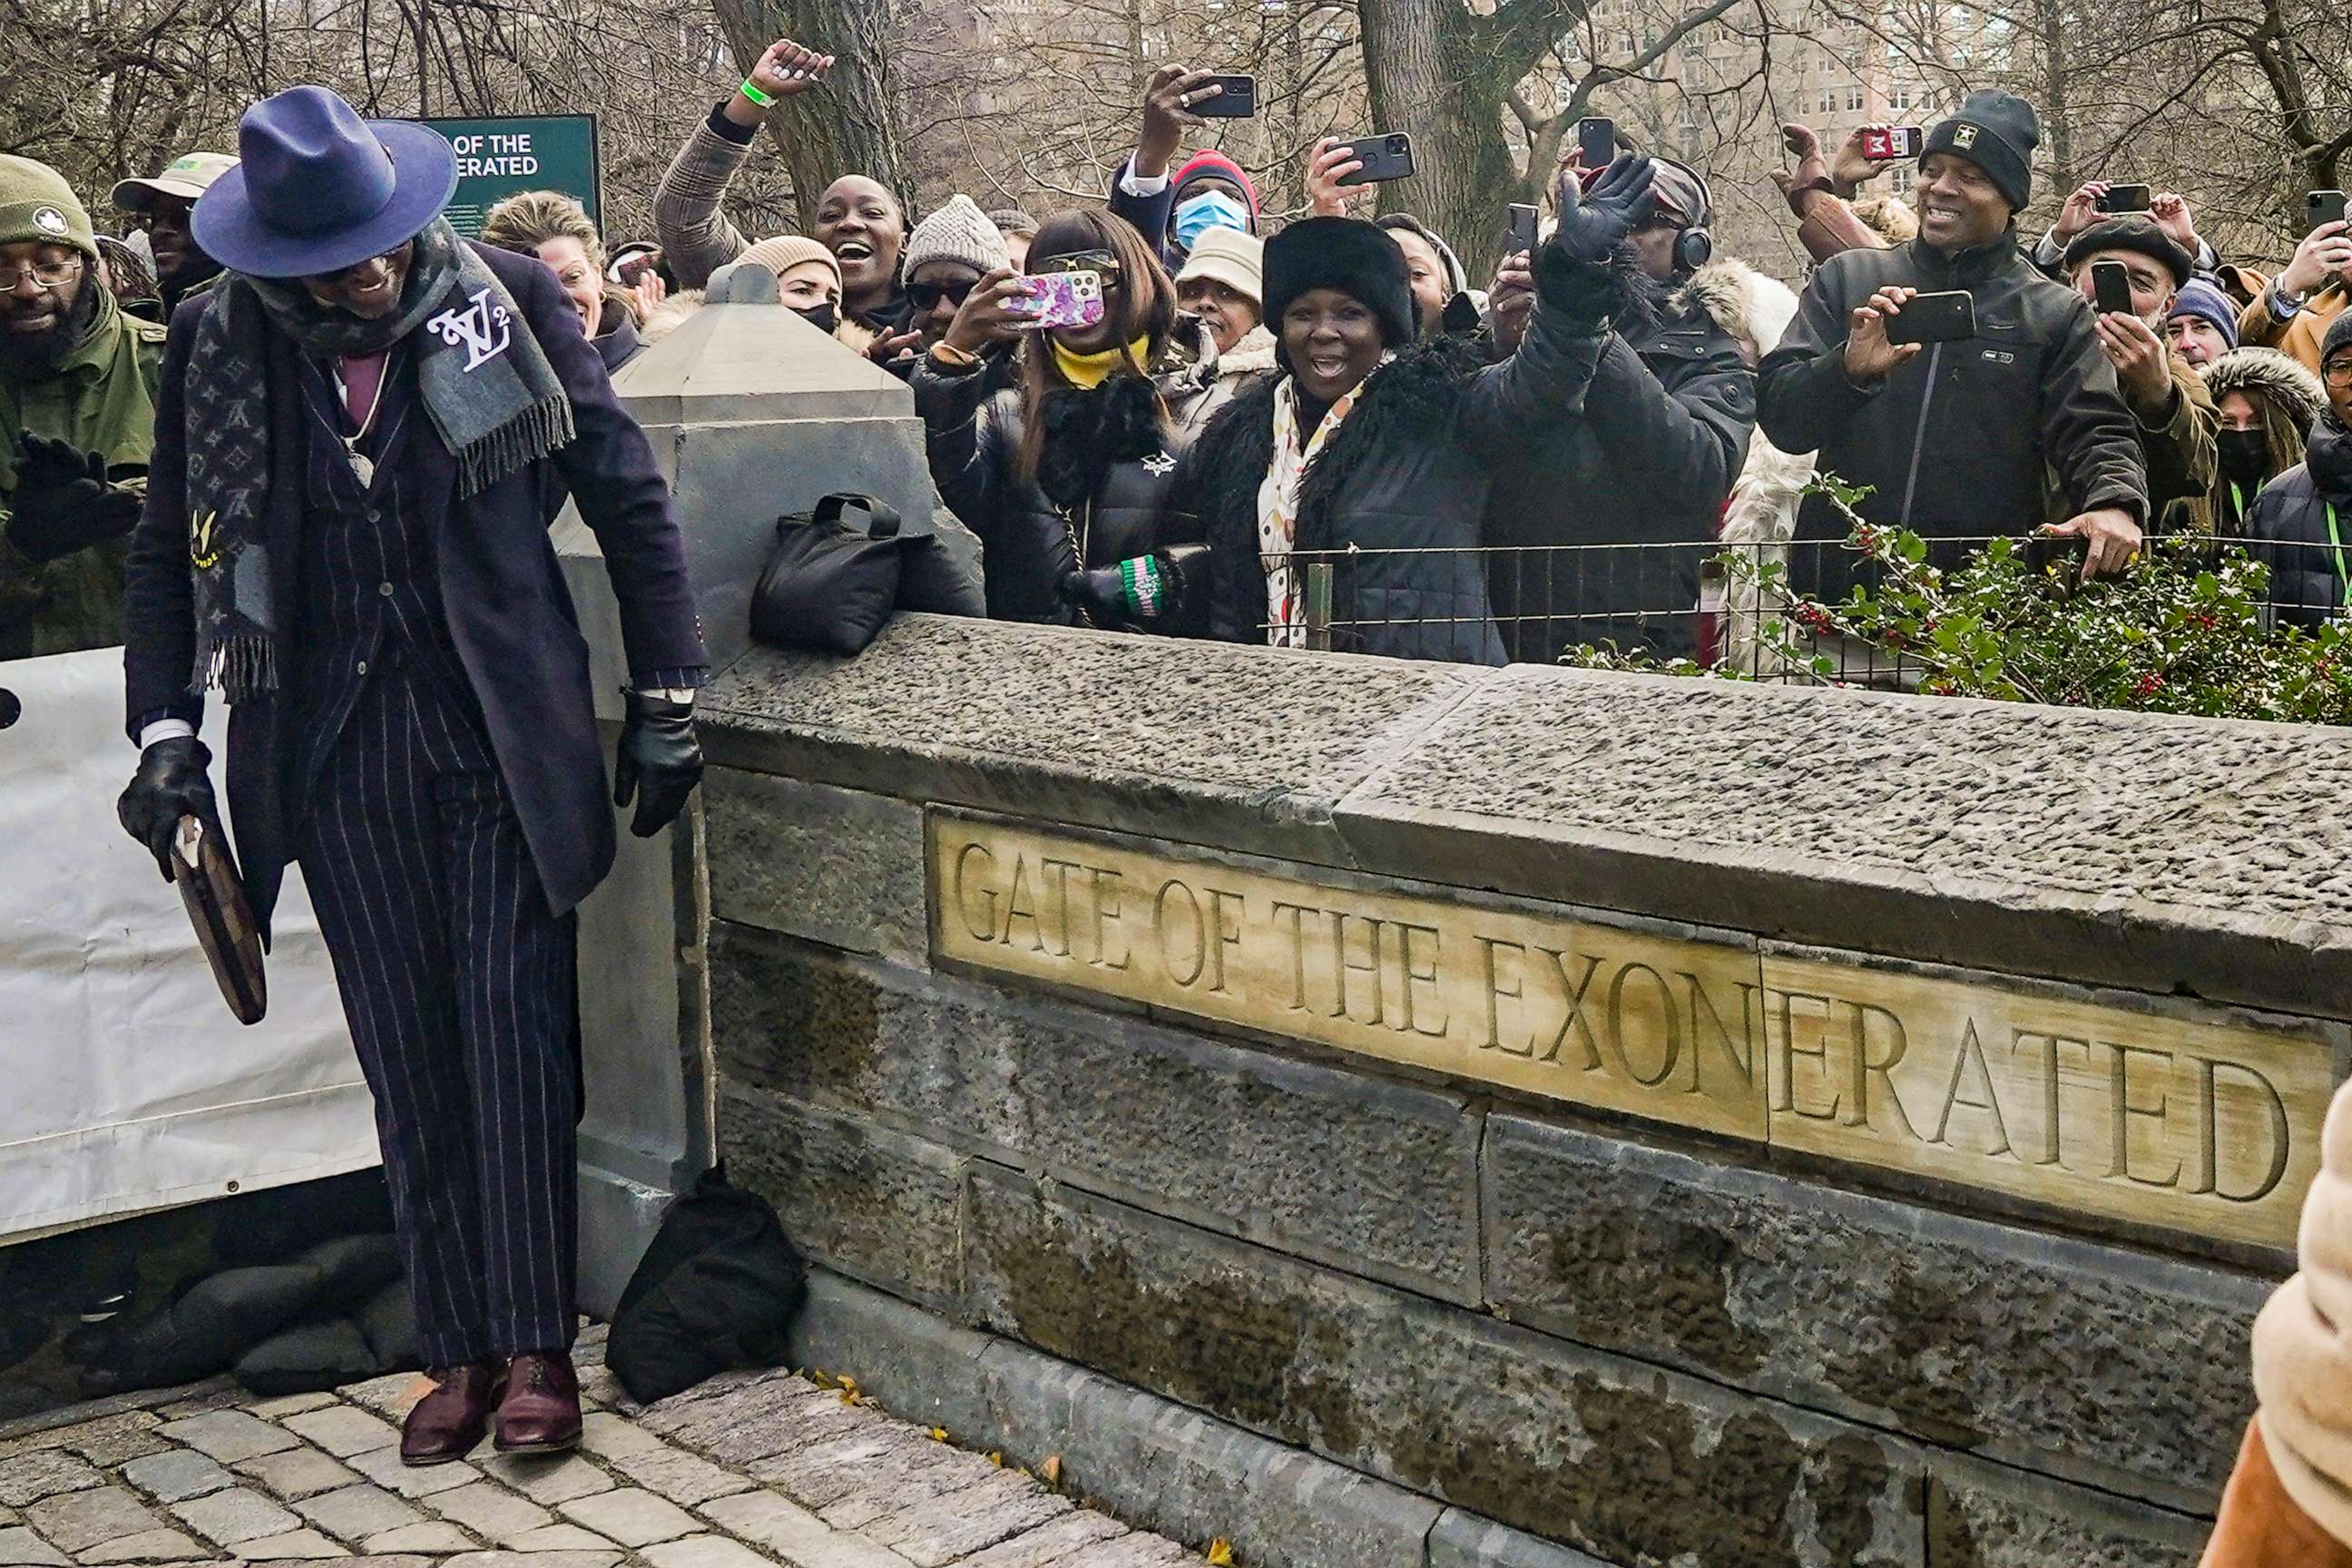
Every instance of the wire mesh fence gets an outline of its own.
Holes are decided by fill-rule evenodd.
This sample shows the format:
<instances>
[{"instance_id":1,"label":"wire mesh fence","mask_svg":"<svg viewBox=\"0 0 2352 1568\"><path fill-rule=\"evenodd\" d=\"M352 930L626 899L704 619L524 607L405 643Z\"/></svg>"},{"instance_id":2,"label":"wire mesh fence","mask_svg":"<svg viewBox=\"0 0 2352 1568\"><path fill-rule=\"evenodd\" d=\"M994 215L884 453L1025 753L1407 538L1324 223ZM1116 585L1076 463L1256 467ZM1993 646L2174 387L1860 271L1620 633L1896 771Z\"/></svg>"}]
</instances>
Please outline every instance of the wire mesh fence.
<instances>
[{"instance_id":1,"label":"wire mesh fence","mask_svg":"<svg viewBox=\"0 0 2352 1568\"><path fill-rule=\"evenodd\" d=\"M1858 590L1880 594L1887 568L1844 539L1802 539L1767 543L1642 543L1302 552L1265 563L1288 566L1302 587L1294 621L1261 621L1260 633L1277 645L1465 662L1559 662L1584 648L1664 662L1686 658L1703 668L1759 679L1914 688L1927 667L1900 647L1843 634L1809 606L1838 607ZM2267 568L2266 625L2311 626L2347 616L2352 584L2346 550L2333 542L2267 542L2171 533L2149 543L2175 565L2249 557ZM1925 565L1949 578L1992 542L1992 535L1925 541ZM2013 542L2069 581L2081 571L2082 552L2026 537Z\"/></svg>"}]
</instances>

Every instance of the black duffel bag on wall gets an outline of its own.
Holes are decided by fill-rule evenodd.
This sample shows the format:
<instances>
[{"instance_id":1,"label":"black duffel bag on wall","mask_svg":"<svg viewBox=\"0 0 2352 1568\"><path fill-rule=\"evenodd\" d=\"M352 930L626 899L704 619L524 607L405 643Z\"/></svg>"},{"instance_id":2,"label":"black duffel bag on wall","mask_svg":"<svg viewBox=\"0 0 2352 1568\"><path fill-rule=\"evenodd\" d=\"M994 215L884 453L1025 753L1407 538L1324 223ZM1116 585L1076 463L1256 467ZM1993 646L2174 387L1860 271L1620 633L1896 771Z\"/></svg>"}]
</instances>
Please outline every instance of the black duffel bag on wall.
<instances>
[{"instance_id":1,"label":"black duffel bag on wall","mask_svg":"<svg viewBox=\"0 0 2352 1568\"><path fill-rule=\"evenodd\" d=\"M841 492L824 496L809 514L779 518L777 545L756 586L750 613L753 638L772 645L855 656L872 641L897 608L979 616L986 608L975 574L960 567L927 521L910 525L889 504L865 493Z\"/></svg>"}]
</instances>

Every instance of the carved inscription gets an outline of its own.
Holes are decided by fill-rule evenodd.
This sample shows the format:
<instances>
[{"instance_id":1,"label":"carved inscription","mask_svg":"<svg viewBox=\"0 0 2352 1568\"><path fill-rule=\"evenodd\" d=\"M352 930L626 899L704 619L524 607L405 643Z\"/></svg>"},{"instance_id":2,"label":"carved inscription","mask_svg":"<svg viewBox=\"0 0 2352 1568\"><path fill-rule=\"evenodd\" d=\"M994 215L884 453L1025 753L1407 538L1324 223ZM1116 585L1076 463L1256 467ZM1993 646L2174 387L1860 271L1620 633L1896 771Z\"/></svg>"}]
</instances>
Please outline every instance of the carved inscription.
<instances>
[{"instance_id":1,"label":"carved inscription","mask_svg":"<svg viewBox=\"0 0 2352 1568\"><path fill-rule=\"evenodd\" d=\"M1310 867L1261 869L938 814L930 821L933 945L940 958L1112 995L1584 1105L2178 1229L2270 1245L2291 1246L2331 1088L2331 1049L2318 1037L2067 1000L1987 978L1969 982L1624 930L1566 912L1529 913L1348 885Z\"/></svg>"}]
</instances>

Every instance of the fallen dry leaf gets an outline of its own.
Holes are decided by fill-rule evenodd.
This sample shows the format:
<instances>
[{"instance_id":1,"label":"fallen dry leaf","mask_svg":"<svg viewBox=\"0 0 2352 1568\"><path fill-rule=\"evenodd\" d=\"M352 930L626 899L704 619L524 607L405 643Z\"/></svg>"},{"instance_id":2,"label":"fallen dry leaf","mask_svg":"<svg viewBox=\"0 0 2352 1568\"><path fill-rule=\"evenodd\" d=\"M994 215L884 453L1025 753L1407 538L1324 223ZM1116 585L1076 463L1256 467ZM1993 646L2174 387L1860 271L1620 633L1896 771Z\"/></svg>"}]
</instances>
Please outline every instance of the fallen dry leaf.
<instances>
[{"instance_id":1,"label":"fallen dry leaf","mask_svg":"<svg viewBox=\"0 0 2352 1568\"><path fill-rule=\"evenodd\" d=\"M1222 1537L1213 1540L1206 1553L1206 1562L1217 1568L1233 1568L1236 1561L1232 1546L1228 1541Z\"/></svg>"},{"instance_id":2,"label":"fallen dry leaf","mask_svg":"<svg viewBox=\"0 0 2352 1568\"><path fill-rule=\"evenodd\" d=\"M929 1435L931 1440L938 1443L945 1443L949 1441L949 1432L942 1426L934 1426L929 1429Z\"/></svg>"},{"instance_id":3,"label":"fallen dry leaf","mask_svg":"<svg viewBox=\"0 0 2352 1568\"><path fill-rule=\"evenodd\" d=\"M991 1451L987 1457L991 1463L1000 1469L1003 1468L1003 1458L1001 1451Z\"/></svg>"},{"instance_id":4,"label":"fallen dry leaf","mask_svg":"<svg viewBox=\"0 0 2352 1568\"><path fill-rule=\"evenodd\" d=\"M1057 1487L1061 1484L1063 1473L1063 1462L1060 1455L1050 1455L1041 1466L1041 1476L1047 1485Z\"/></svg>"}]
</instances>

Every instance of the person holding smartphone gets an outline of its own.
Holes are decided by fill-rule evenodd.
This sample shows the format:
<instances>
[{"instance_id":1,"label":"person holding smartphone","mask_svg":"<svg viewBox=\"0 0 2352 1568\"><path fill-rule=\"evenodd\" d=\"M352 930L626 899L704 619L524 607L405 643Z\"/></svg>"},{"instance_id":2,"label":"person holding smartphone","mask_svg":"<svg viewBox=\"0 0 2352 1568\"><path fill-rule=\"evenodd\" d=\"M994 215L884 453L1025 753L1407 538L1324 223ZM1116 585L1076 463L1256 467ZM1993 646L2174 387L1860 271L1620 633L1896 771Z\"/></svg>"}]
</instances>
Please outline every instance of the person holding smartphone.
<instances>
[{"instance_id":1,"label":"person holding smartphone","mask_svg":"<svg viewBox=\"0 0 2352 1568\"><path fill-rule=\"evenodd\" d=\"M2299 244L2291 261L2245 310L2239 325L2242 344L2277 348L2315 372L2321 369L2321 347L2332 324L2352 300L2352 226L2339 217L2317 225Z\"/></svg>"},{"instance_id":2,"label":"person holding smartphone","mask_svg":"<svg viewBox=\"0 0 2352 1568\"><path fill-rule=\"evenodd\" d=\"M2191 279L2191 256L2148 215L2135 213L2109 218L2077 234L2063 256L2066 279L2098 312L2095 329L2134 418L2147 469L2152 518L2159 519L2173 503L2210 494L2217 463L2218 411L2194 367L2173 353L2162 328L2177 296ZM2103 298L2102 280L2121 298Z\"/></svg>"},{"instance_id":3,"label":"person holding smartphone","mask_svg":"<svg viewBox=\"0 0 2352 1568\"><path fill-rule=\"evenodd\" d=\"M1171 272L1180 268L1199 234L1213 227L1229 227L1255 235L1259 231L1260 207L1255 185L1239 164L1221 152L1202 152L1171 171L1184 132L1207 124L1201 108L1223 95L1216 73L1172 63L1156 69L1146 83L1141 128L1136 148L1114 178L1108 202L1108 211L1130 223L1156 249L1163 265Z\"/></svg>"},{"instance_id":4,"label":"person holding smartphone","mask_svg":"<svg viewBox=\"0 0 2352 1568\"><path fill-rule=\"evenodd\" d=\"M1940 540L2020 534L2057 517L2052 533L2085 542L2084 576L2120 573L2137 554L2150 517L2146 468L2136 428L2086 300L2039 272L2021 251L2014 219L2031 199L2031 158L2041 139L2038 115L2024 100L1990 89L1969 95L1958 113L1931 128L1918 167L1919 237L1900 248L1848 250L1822 264L1804 290L1796 321L1759 369L1761 429L1785 451L1818 451L1820 468L1872 490L1858 505L1864 519ZM1889 330L1920 294L1965 295L1974 335L1925 343ZM1790 563L1793 586L1843 597L1835 551L1801 551ZM1798 540L1843 541L1848 526L1824 497L1811 497L1799 515Z\"/></svg>"},{"instance_id":5,"label":"person holding smartphone","mask_svg":"<svg viewBox=\"0 0 2352 1568\"><path fill-rule=\"evenodd\" d=\"M1099 209L1082 209L1045 219L1031 245L1025 278L1002 267L980 279L911 377L917 410L925 421L932 477L949 508L982 539L989 616L1055 624L1132 625L1117 606L1082 594L1081 574L1149 553L1156 544L1165 488L1193 433L1225 395L1217 386L1218 353L1206 328L1178 313L1176 289L1149 245L1129 223ZM1061 291L1074 297L1098 290L1100 315L1091 324L1038 325L1042 287L1060 278L1073 280Z\"/></svg>"}]
</instances>

